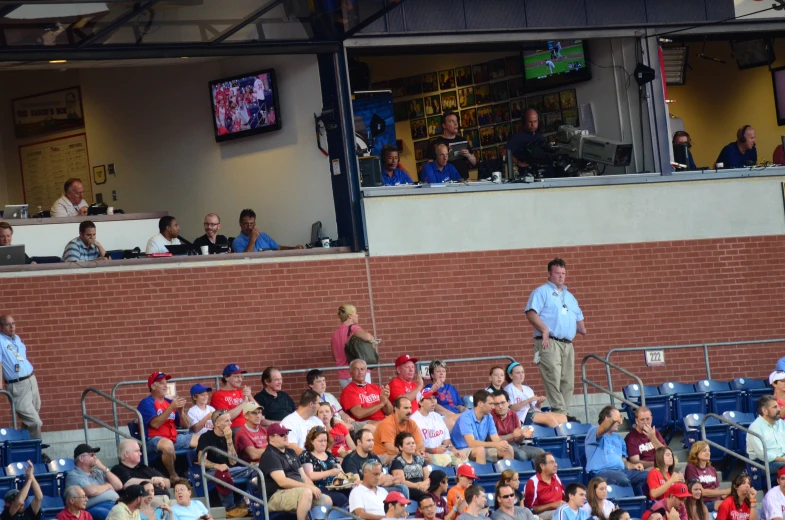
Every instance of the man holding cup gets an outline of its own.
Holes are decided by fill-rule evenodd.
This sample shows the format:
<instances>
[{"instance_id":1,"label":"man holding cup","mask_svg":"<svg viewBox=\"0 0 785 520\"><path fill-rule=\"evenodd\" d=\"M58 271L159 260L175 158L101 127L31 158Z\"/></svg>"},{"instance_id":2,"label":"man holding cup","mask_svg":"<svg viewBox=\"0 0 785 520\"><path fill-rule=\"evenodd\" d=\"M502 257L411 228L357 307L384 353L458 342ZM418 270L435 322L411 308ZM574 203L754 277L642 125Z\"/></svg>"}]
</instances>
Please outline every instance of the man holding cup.
<instances>
[{"instance_id":1,"label":"man holding cup","mask_svg":"<svg viewBox=\"0 0 785 520\"><path fill-rule=\"evenodd\" d=\"M102 246L96 239L96 225L91 221L82 221L79 226L79 236L68 242L64 250L63 257L63 261L82 261L111 260Z\"/></svg>"},{"instance_id":2,"label":"man holding cup","mask_svg":"<svg viewBox=\"0 0 785 520\"><path fill-rule=\"evenodd\" d=\"M221 227L220 217L214 213L208 213L204 218L204 226L205 234L194 240L193 245L200 250L203 255L213 252L216 246L230 246L226 236L217 234Z\"/></svg>"}]
</instances>

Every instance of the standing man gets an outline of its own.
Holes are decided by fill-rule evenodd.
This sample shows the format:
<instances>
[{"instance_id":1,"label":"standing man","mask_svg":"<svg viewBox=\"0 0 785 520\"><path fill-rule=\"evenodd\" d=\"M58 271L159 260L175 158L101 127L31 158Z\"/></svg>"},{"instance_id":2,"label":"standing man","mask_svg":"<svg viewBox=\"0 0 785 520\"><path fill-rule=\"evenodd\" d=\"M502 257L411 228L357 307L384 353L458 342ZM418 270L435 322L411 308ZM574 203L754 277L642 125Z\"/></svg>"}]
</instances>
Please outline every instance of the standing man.
<instances>
[{"instance_id":1,"label":"standing man","mask_svg":"<svg viewBox=\"0 0 785 520\"><path fill-rule=\"evenodd\" d=\"M229 364L223 370L219 390L212 394L210 405L216 410L227 410L232 420L232 429L236 429L245 424L245 418L243 410L243 405L248 402L252 402L251 392L251 388L243 385L243 374L248 372L243 370L236 364Z\"/></svg>"},{"instance_id":2,"label":"standing man","mask_svg":"<svg viewBox=\"0 0 785 520\"><path fill-rule=\"evenodd\" d=\"M548 263L548 282L533 291L528 300L525 310L526 317L534 328L534 362L538 364L548 399L553 412L565 414L570 422L578 420L569 413L574 390L574 351L572 342L577 332L585 336L586 332L583 314L577 301L564 284L566 276L566 263L559 257Z\"/></svg>"},{"instance_id":3,"label":"standing man","mask_svg":"<svg viewBox=\"0 0 785 520\"><path fill-rule=\"evenodd\" d=\"M63 257L63 262L74 261L82 261L111 260L105 250L96 239L96 225L91 221L87 220L81 222L79 226L79 236L68 242L64 250Z\"/></svg>"},{"instance_id":4,"label":"standing man","mask_svg":"<svg viewBox=\"0 0 785 520\"><path fill-rule=\"evenodd\" d=\"M557 475L558 466L554 456L549 452L545 452L536 457L534 462L536 474L527 481L524 490L524 506L532 510L541 520L550 520L558 508L565 504L564 487Z\"/></svg>"},{"instance_id":5,"label":"standing man","mask_svg":"<svg viewBox=\"0 0 785 520\"><path fill-rule=\"evenodd\" d=\"M582 508L586 502L586 487L582 484L574 482L568 485L565 491L567 503L559 507L553 515L553 520L588 520L589 516L589 512Z\"/></svg>"},{"instance_id":6,"label":"standing man","mask_svg":"<svg viewBox=\"0 0 785 520\"><path fill-rule=\"evenodd\" d=\"M511 445L506 441L500 439L491 415L493 407L493 402L490 394L485 390L478 390L473 396L475 408L467 410L461 413L452 430L451 435L453 445L460 450L471 448L470 459L483 464L489 459L493 462L499 459L512 459L514 455Z\"/></svg>"},{"instance_id":7,"label":"standing man","mask_svg":"<svg viewBox=\"0 0 785 520\"><path fill-rule=\"evenodd\" d=\"M312 390L305 390L302 394L299 401L297 409L287 416L280 422L289 432L288 438L289 442L288 448L294 451L298 456L304 451L305 441L308 434L312 428L325 426L322 422L316 415L318 409L319 399L318 395Z\"/></svg>"},{"instance_id":8,"label":"standing man","mask_svg":"<svg viewBox=\"0 0 785 520\"><path fill-rule=\"evenodd\" d=\"M395 362L397 377L393 378L389 383L390 391L390 400L394 401L399 397L405 397L411 402L412 408L412 412L416 412L418 408L416 400L418 395L422 390L424 386L422 376L417 372L416 365L418 359L406 354L398 357Z\"/></svg>"},{"instance_id":9,"label":"standing man","mask_svg":"<svg viewBox=\"0 0 785 520\"><path fill-rule=\"evenodd\" d=\"M647 474L642 463L633 463L627 459L628 455L625 442L617 432L623 420L619 411L610 405L605 407L600 411L598 419L598 426L593 426L588 432L585 440L586 456L586 471L588 480L597 476L605 478L608 484L633 487L640 493L642 487L646 482Z\"/></svg>"},{"instance_id":10,"label":"standing man","mask_svg":"<svg viewBox=\"0 0 785 520\"><path fill-rule=\"evenodd\" d=\"M399 168L399 152L396 146L390 145L385 145L381 150L384 171L382 175L383 186L395 186L405 184L413 184L412 179L403 169Z\"/></svg>"},{"instance_id":11,"label":"standing man","mask_svg":"<svg viewBox=\"0 0 785 520\"><path fill-rule=\"evenodd\" d=\"M55 201L51 208L51 217L55 218L79 216L87 216L89 203L83 199L84 187L79 178L68 178L64 184L64 195Z\"/></svg>"},{"instance_id":12,"label":"standing man","mask_svg":"<svg viewBox=\"0 0 785 520\"><path fill-rule=\"evenodd\" d=\"M245 209L241 211L239 222L241 230L241 234L233 240L232 251L236 253L241 252L255 252L265 250L281 250L302 249L303 245L291 246L281 246L267 234L260 231L256 226L256 213L251 209Z\"/></svg>"},{"instance_id":13,"label":"standing man","mask_svg":"<svg viewBox=\"0 0 785 520\"><path fill-rule=\"evenodd\" d=\"M496 505L497 508L491 516L491 520L536 520L536 518L529 509L519 506L515 506L516 492L509 484L504 484L498 488L498 498L500 503Z\"/></svg>"},{"instance_id":14,"label":"standing man","mask_svg":"<svg viewBox=\"0 0 785 520\"><path fill-rule=\"evenodd\" d=\"M442 117L442 127L443 131L442 135L435 140L435 144L444 144L448 146L453 143L466 142L469 144L466 138L459 133L459 126L458 113L451 111L446 111ZM475 167L477 163L477 159L472 153L470 148L460 150L449 162L458 172L463 180L469 180L469 169Z\"/></svg>"},{"instance_id":15,"label":"standing man","mask_svg":"<svg viewBox=\"0 0 785 520\"><path fill-rule=\"evenodd\" d=\"M417 445L417 454L425 454L425 449L419 427L416 422L411 419L412 411L412 405L410 400L402 396L393 401L393 414L388 416L378 424L374 434L374 442L373 453L378 456L383 463L390 462L394 457L400 453L394 444L396 436L402 432L407 432L412 434Z\"/></svg>"},{"instance_id":16,"label":"standing man","mask_svg":"<svg viewBox=\"0 0 785 520\"><path fill-rule=\"evenodd\" d=\"M523 426L517 413L511 413L509 406L509 397L505 389L492 392L493 408L492 417L500 439L509 443L512 447L515 459L524 461L532 460L545 451L540 448L530 445L523 444L526 439L531 439L534 433L533 427Z\"/></svg>"},{"instance_id":17,"label":"standing man","mask_svg":"<svg viewBox=\"0 0 785 520\"><path fill-rule=\"evenodd\" d=\"M765 445L766 449L765 458L768 459L770 472L774 473L785 466L785 422L780 419L780 408L775 397L771 395L766 395L759 398L757 406L759 416L749 425L749 430L763 437L763 443L759 438L748 434L746 448L750 458L759 461L764 461L764 453L763 446Z\"/></svg>"},{"instance_id":18,"label":"standing man","mask_svg":"<svg viewBox=\"0 0 785 520\"><path fill-rule=\"evenodd\" d=\"M487 499L486 494L483 488L477 485L472 485L468 487L464 493L464 497L466 504L466 509L457 518L457 520L481 520L485 517L480 511L485 508L487 503Z\"/></svg>"},{"instance_id":19,"label":"standing man","mask_svg":"<svg viewBox=\"0 0 785 520\"><path fill-rule=\"evenodd\" d=\"M159 233L149 239L145 249L146 254L164 253L168 253L167 245L182 245L178 237L180 229L179 225L174 217L170 216L165 216L158 220Z\"/></svg>"},{"instance_id":20,"label":"standing man","mask_svg":"<svg viewBox=\"0 0 785 520\"><path fill-rule=\"evenodd\" d=\"M86 444L80 444L75 448L73 457L75 465L75 469L67 473L65 480L65 486L80 486L88 498L86 509L97 520L104 520L119 497L118 493L123 487L122 483L118 477L98 459L95 454L99 452L101 448L94 448Z\"/></svg>"},{"instance_id":21,"label":"standing man","mask_svg":"<svg viewBox=\"0 0 785 520\"><path fill-rule=\"evenodd\" d=\"M263 389L253 397L256 401L264 410L267 421L271 423L271 421L279 422L296 410L295 403L288 393L282 391L282 375L279 369L271 366L264 369L261 379L263 385Z\"/></svg>"},{"instance_id":22,"label":"standing man","mask_svg":"<svg viewBox=\"0 0 785 520\"><path fill-rule=\"evenodd\" d=\"M211 253L214 251L215 246L228 246L230 245L226 236L217 234L221 228L220 217L214 213L208 213L204 218L203 227L204 225L205 234L194 240L193 245L198 249L204 246L208 246Z\"/></svg>"},{"instance_id":23,"label":"standing man","mask_svg":"<svg viewBox=\"0 0 785 520\"><path fill-rule=\"evenodd\" d=\"M39 414L41 403L37 382L33 366L27 359L25 345L16 333L16 326L14 318L9 315L0 315L0 358L2 362L3 378L5 385L14 400L17 415L21 418L23 426L29 431L30 437L40 439L42 423Z\"/></svg>"},{"instance_id":24,"label":"standing man","mask_svg":"<svg viewBox=\"0 0 785 520\"><path fill-rule=\"evenodd\" d=\"M657 429L652 423L652 414L649 408L645 406L640 406L635 411L636 422L635 426L624 439L626 444L629 461L633 463L642 463L644 468L648 469L654 467L655 463L655 452L657 448L663 447L667 447L667 444Z\"/></svg>"},{"instance_id":25,"label":"standing man","mask_svg":"<svg viewBox=\"0 0 785 520\"><path fill-rule=\"evenodd\" d=\"M760 514L760 520L782 520L785 516L785 468L779 468L777 475L777 480L778 486L772 488L766 493L764 497Z\"/></svg>"},{"instance_id":26,"label":"standing man","mask_svg":"<svg viewBox=\"0 0 785 520\"><path fill-rule=\"evenodd\" d=\"M449 154L449 150L447 144L437 144L434 148L435 160L427 163L423 167L420 175L423 182L431 184L449 182L463 182L463 179L456 168L448 162Z\"/></svg>"},{"instance_id":27,"label":"standing man","mask_svg":"<svg viewBox=\"0 0 785 520\"><path fill-rule=\"evenodd\" d=\"M755 129L749 125L745 125L737 131L737 136L736 141L725 146L721 151L715 163L722 163L724 168L743 168L746 166L751 166L757 164L756 135Z\"/></svg>"}]
</instances>

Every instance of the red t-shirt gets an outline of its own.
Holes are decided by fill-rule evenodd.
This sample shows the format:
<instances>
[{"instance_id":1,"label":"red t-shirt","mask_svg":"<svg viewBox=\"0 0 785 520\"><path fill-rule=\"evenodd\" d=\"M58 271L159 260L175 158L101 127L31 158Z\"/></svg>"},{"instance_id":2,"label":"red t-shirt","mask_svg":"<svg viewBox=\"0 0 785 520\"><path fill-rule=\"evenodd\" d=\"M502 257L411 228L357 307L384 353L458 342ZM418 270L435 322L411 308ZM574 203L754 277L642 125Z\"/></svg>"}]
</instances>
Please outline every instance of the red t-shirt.
<instances>
[{"instance_id":1,"label":"red t-shirt","mask_svg":"<svg viewBox=\"0 0 785 520\"><path fill-rule=\"evenodd\" d=\"M750 516L750 508L746 502L742 502L741 507L737 509L733 496L725 498L719 507L717 513L717 520L749 520Z\"/></svg>"},{"instance_id":2,"label":"red t-shirt","mask_svg":"<svg viewBox=\"0 0 785 520\"><path fill-rule=\"evenodd\" d=\"M349 363L345 353L345 346L349 338L349 324L345 322L334 332L331 338L331 345L334 358L336 362L336 366L348 366ZM350 370L338 370L338 379L350 379L351 375ZM364 330L358 325L352 325L352 332L354 335L357 331Z\"/></svg>"},{"instance_id":3,"label":"red t-shirt","mask_svg":"<svg viewBox=\"0 0 785 520\"><path fill-rule=\"evenodd\" d=\"M656 468L652 468L649 472L647 476L647 484L650 491L649 498L653 500L658 500L664 496L667 496L667 490L664 494L657 497L652 496L651 491L665 484L668 478L670 478L670 473L664 476L660 470Z\"/></svg>"},{"instance_id":4,"label":"red t-shirt","mask_svg":"<svg viewBox=\"0 0 785 520\"><path fill-rule=\"evenodd\" d=\"M417 387L417 381L405 382L400 377L396 377L389 383L390 391L390 401L393 402L398 397L412 391ZM418 410L418 403L416 397L411 401L412 407L412 413Z\"/></svg>"},{"instance_id":5,"label":"red t-shirt","mask_svg":"<svg viewBox=\"0 0 785 520\"><path fill-rule=\"evenodd\" d=\"M550 484L546 483L542 478L542 474L538 473L527 481L524 492L524 503L525 507L530 508L564 500L564 488L557 475L552 475Z\"/></svg>"},{"instance_id":6,"label":"red t-shirt","mask_svg":"<svg viewBox=\"0 0 785 520\"><path fill-rule=\"evenodd\" d=\"M239 458L247 462L259 462L259 458L252 459L243 451L248 447L253 447L259 449L264 448L268 445L267 432L265 428L260 426L258 431L254 432L243 426L235 432L234 444Z\"/></svg>"},{"instance_id":7,"label":"red t-shirt","mask_svg":"<svg viewBox=\"0 0 785 520\"><path fill-rule=\"evenodd\" d=\"M210 404L217 410L230 410L241 404L243 401L243 393L242 389L236 389L232 390L217 390L212 395ZM246 421L243 413L239 413L232 421L231 426L233 428L245 425Z\"/></svg>"},{"instance_id":8,"label":"red t-shirt","mask_svg":"<svg viewBox=\"0 0 785 520\"><path fill-rule=\"evenodd\" d=\"M509 410L506 417L503 419L498 416L494 410L491 415L499 435L507 435L513 433L514 430L521 427L521 423L517 414L511 410Z\"/></svg>"},{"instance_id":9,"label":"red t-shirt","mask_svg":"<svg viewBox=\"0 0 785 520\"><path fill-rule=\"evenodd\" d=\"M644 433L639 432L634 428L625 437L626 448L627 446L628 457L632 457L636 455L640 456L640 461L655 462L655 449L652 443ZM657 429L656 434L657 439L663 446L667 446L667 444Z\"/></svg>"},{"instance_id":10,"label":"red t-shirt","mask_svg":"<svg viewBox=\"0 0 785 520\"><path fill-rule=\"evenodd\" d=\"M384 412L380 409L369 417L362 419L352 416L350 409L358 405L364 408L368 408L377 405L381 402L381 390L379 386L370 383L360 386L351 381L343 390L340 397L340 403L344 411L356 420L369 420L380 421L385 418Z\"/></svg>"},{"instance_id":11,"label":"red t-shirt","mask_svg":"<svg viewBox=\"0 0 785 520\"><path fill-rule=\"evenodd\" d=\"M333 445L331 449L332 453L337 457L341 457L339 453L341 448L347 451L351 451L346 441L346 439L350 433L347 427L342 423L336 422L329 433L333 440Z\"/></svg>"}]
</instances>

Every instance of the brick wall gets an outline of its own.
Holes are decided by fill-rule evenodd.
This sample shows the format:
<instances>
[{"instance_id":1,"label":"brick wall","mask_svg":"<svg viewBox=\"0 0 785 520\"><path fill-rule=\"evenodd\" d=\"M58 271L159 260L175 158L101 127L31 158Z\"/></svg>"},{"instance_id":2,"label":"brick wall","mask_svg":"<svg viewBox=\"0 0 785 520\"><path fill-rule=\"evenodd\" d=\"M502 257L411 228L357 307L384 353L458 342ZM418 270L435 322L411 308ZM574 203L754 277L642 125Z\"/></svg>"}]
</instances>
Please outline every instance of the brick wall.
<instances>
[{"instance_id":1,"label":"brick wall","mask_svg":"<svg viewBox=\"0 0 785 520\"><path fill-rule=\"evenodd\" d=\"M583 307L589 335L576 341L576 359L590 352L604 355L610 348L774 338L785 336L781 320L785 313L785 236L694 241L374 258L369 259L377 327L384 362L403 352L429 359L506 354L519 358L527 369L527 383L542 393L539 375L531 363L531 330L522 313L529 291L545 281L546 263L557 254L568 262L567 283ZM27 345L41 386L45 431L81 428L79 396L88 385L107 391L119 380L145 379L151 371L159 369L183 376L218 373L230 361L254 372L272 364L287 369L333 365L328 339L339 323L335 312L342 302L357 305L364 327L371 328L370 304L365 259L353 259L121 272L93 271L78 275L0 279L3 309L16 317L18 332ZM765 377L785 350L777 345L762 347L730 347L711 351L712 376L725 381L739 375ZM691 383L705 376L702 351L667 352L665 368L644 368L640 352L615 355L612 360L638 373L648 384L672 380ZM491 362L451 366L448 376L463 394L485 385ZM305 386L303 375L285 377L285 388L295 395ZM125 389L119 396L135 404L145 388ZM589 368L590 377L604 382L604 369L596 361ZM90 412L108 419L105 406L91 398ZM616 388L631 381L614 375ZM261 388L257 378L251 379L254 392ZM180 383L181 394L191 384ZM7 405L0 403L7 421Z\"/></svg>"}]
</instances>

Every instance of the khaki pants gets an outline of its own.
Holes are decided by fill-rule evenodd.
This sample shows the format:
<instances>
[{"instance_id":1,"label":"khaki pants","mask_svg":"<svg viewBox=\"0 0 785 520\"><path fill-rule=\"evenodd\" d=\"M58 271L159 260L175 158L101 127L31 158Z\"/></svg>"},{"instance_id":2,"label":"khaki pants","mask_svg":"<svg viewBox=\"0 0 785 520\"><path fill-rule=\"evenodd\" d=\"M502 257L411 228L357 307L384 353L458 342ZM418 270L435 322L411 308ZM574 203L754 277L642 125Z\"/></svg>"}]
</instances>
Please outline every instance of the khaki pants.
<instances>
[{"instance_id":1,"label":"khaki pants","mask_svg":"<svg viewBox=\"0 0 785 520\"><path fill-rule=\"evenodd\" d=\"M539 369L545 388L546 396L553 412L569 415L569 407L574 391L574 351L572 343L565 343L549 339L547 350L542 348L542 339L535 339L534 348L535 353L539 353Z\"/></svg>"},{"instance_id":2,"label":"khaki pants","mask_svg":"<svg viewBox=\"0 0 785 520\"><path fill-rule=\"evenodd\" d=\"M17 415L21 418L23 426L29 431L30 437L40 439L42 423L39 414L41 403L36 376L33 374L26 380L19 382L7 384L8 390L13 397Z\"/></svg>"},{"instance_id":3,"label":"khaki pants","mask_svg":"<svg viewBox=\"0 0 785 520\"><path fill-rule=\"evenodd\" d=\"M275 492L268 500L268 510L272 512L287 512L296 511L305 488L297 487L298 488L282 489ZM323 493L320 499L313 501L312 506L325 505L329 499L327 495Z\"/></svg>"}]
</instances>

